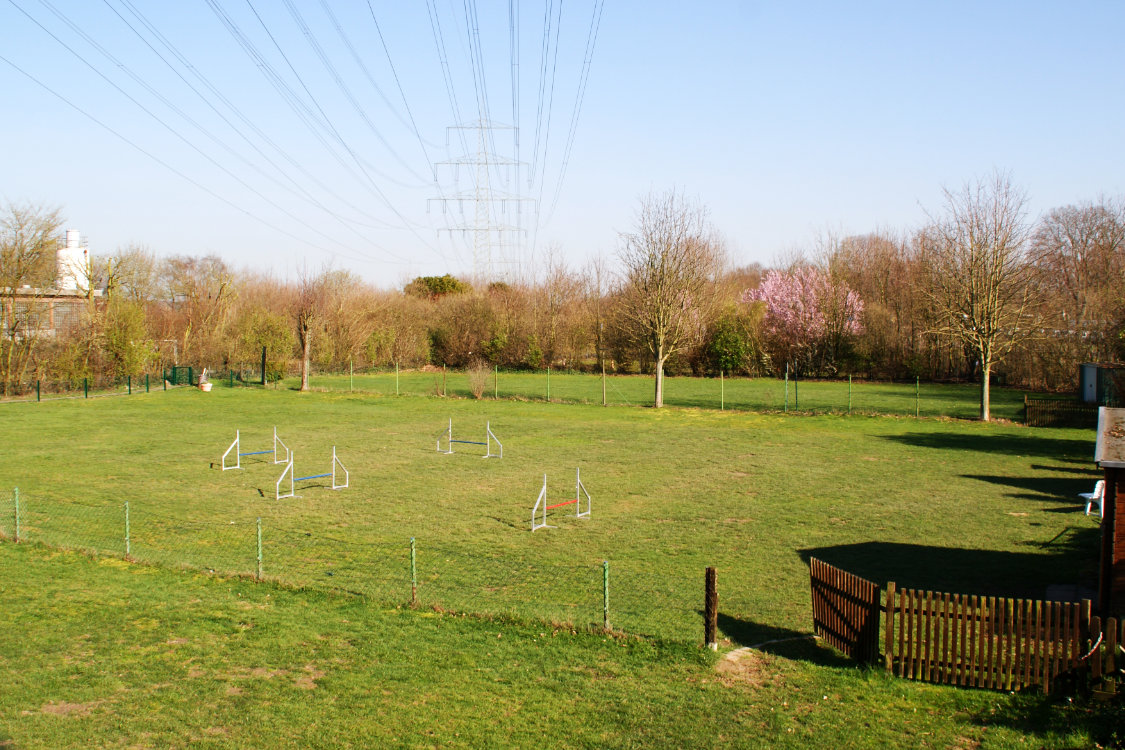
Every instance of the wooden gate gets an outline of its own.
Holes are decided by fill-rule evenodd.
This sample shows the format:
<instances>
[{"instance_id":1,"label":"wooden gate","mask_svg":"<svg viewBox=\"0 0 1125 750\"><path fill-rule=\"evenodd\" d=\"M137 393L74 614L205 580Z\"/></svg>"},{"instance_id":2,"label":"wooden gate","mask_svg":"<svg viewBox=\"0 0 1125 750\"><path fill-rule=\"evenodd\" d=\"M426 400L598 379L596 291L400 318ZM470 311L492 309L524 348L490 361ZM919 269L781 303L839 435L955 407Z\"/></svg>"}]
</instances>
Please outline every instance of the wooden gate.
<instances>
[{"instance_id":1,"label":"wooden gate","mask_svg":"<svg viewBox=\"0 0 1125 750\"><path fill-rule=\"evenodd\" d=\"M815 558L810 558L810 573L814 628L815 633L841 652L861 662L874 662L878 656L878 645L880 606L879 587L874 583L842 570Z\"/></svg>"}]
</instances>

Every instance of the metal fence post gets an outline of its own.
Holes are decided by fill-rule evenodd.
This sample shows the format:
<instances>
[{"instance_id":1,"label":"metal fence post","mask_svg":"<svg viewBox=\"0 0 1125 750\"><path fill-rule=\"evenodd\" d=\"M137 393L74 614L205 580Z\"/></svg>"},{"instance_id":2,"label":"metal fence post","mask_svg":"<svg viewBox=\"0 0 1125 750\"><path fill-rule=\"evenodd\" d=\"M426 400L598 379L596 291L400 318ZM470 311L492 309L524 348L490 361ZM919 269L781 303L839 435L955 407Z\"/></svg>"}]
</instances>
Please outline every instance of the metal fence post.
<instances>
[{"instance_id":1,"label":"metal fence post","mask_svg":"<svg viewBox=\"0 0 1125 750\"><path fill-rule=\"evenodd\" d=\"M233 389L234 385L234 375L233 370L231 367L229 370L229 387Z\"/></svg>"},{"instance_id":2,"label":"metal fence post","mask_svg":"<svg viewBox=\"0 0 1125 750\"><path fill-rule=\"evenodd\" d=\"M603 627L606 631L610 629L609 612L609 565L608 560L603 560Z\"/></svg>"},{"instance_id":3,"label":"metal fence post","mask_svg":"<svg viewBox=\"0 0 1125 750\"><path fill-rule=\"evenodd\" d=\"M130 514L130 506L128 500L124 504L125 528L125 554L127 558L131 555Z\"/></svg>"},{"instance_id":4,"label":"metal fence post","mask_svg":"<svg viewBox=\"0 0 1125 750\"><path fill-rule=\"evenodd\" d=\"M852 411L852 376L853 375L849 374L848 379L848 414L850 415Z\"/></svg>"},{"instance_id":5,"label":"metal fence post","mask_svg":"<svg viewBox=\"0 0 1125 750\"><path fill-rule=\"evenodd\" d=\"M127 375L127 394L131 396L132 390L131 379L131 375Z\"/></svg>"},{"instance_id":6,"label":"metal fence post","mask_svg":"<svg viewBox=\"0 0 1125 750\"><path fill-rule=\"evenodd\" d=\"M546 399L549 403L551 399L550 392L550 368L551 367L547 366L546 371Z\"/></svg>"},{"instance_id":7,"label":"metal fence post","mask_svg":"<svg viewBox=\"0 0 1125 750\"><path fill-rule=\"evenodd\" d=\"M349 391L354 391L354 364L352 358L349 358Z\"/></svg>"},{"instance_id":8,"label":"metal fence post","mask_svg":"<svg viewBox=\"0 0 1125 750\"><path fill-rule=\"evenodd\" d=\"M494 365L494 399L498 399L498 365Z\"/></svg>"},{"instance_id":9,"label":"metal fence post","mask_svg":"<svg viewBox=\"0 0 1125 750\"><path fill-rule=\"evenodd\" d=\"M399 381L399 365L396 360L395 367L395 378L396 396L400 396Z\"/></svg>"},{"instance_id":10,"label":"metal fence post","mask_svg":"<svg viewBox=\"0 0 1125 750\"><path fill-rule=\"evenodd\" d=\"M168 386L168 384L167 373L165 372L164 371L162 381L163 379L163 390L167 392Z\"/></svg>"},{"instance_id":11,"label":"metal fence post","mask_svg":"<svg viewBox=\"0 0 1125 750\"><path fill-rule=\"evenodd\" d=\"M410 543L410 564L411 586L411 602L412 606L416 605L417 601L416 556L416 549L415 538L411 536Z\"/></svg>"},{"instance_id":12,"label":"metal fence post","mask_svg":"<svg viewBox=\"0 0 1125 750\"><path fill-rule=\"evenodd\" d=\"M920 377L916 376L915 399L915 417L918 418L919 416L919 378Z\"/></svg>"},{"instance_id":13,"label":"metal fence post","mask_svg":"<svg viewBox=\"0 0 1125 750\"><path fill-rule=\"evenodd\" d=\"M41 399L40 388L40 382L38 379L36 382L36 400L38 403Z\"/></svg>"},{"instance_id":14,"label":"metal fence post","mask_svg":"<svg viewBox=\"0 0 1125 750\"><path fill-rule=\"evenodd\" d=\"M723 370L720 370L720 411L725 410L725 388Z\"/></svg>"},{"instance_id":15,"label":"metal fence post","mask_svg":"<svg viewBox=\"0 0 1125 750\"><path fill-rule=\"evenodd\" d=\"M256 579L261 581L262 575L262 529L261 518L258 516L256 525L257 537L257 560Z\"/></svg>"},{"instance_id":16,"label":"metal fence post","mask_svg":"<svg viewBox=\"0 0 1125 750\"><path fill-rule=\"evenodd\" d=\"M148 373L145 373L145 392L146 394L150 392L150 377Z\"/></svg>"},{"instance_id":17,"label":"metal fence post","mask_svg":"<svg viewBox=\"0 0 1125 750\"><path fill-rule=\"evenodd\" d=\"M15 524L14 537L17 544L20 540L20 516L19 493L19 489L17 486L14 490L14 510Z\"/></svg>"},{"instance_id":18,"label":"metal fence post","mask_svg":"<svg viewBox=\"0 0 1125 750\"><path fill-rule=\"evenodd\" d=\"M89 395L88 378L84 378L84 397L88 399Z\"/></svg>"}]
</instances>

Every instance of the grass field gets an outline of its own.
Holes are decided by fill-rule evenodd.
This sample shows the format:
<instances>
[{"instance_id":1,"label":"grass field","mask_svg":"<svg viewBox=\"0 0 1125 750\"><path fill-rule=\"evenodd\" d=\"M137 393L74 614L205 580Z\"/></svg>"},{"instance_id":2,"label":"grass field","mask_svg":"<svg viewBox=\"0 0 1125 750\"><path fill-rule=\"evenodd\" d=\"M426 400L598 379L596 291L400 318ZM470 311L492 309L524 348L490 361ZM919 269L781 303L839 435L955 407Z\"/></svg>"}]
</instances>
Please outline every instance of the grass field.
<instances>
[{"instance_id":1,"label":"grass field","mask_svg":"<svg viewBox=\"0 0 1125 750\"><path fill-rule=\"evenodd\" d=\"M851 668L827 651L798 641L768 647L724 673L699 649L703 567L719 568L722 650L807 634L811 628L806 560L812 554L883 583L942 590L1042 596L1048 584L1089 586L1094 579L1097 522L1082 515L1075 494L1093 485L1092 433L930 419L756 414L688 408L661 410L551 403L217 388L209 394L180 390L129 398L4 405L0 483L20 487L21 539L124 556L128 502L130 556L162 567L0 544L0 630L24 636L5 640L0 746L76 746L86 730L94 745L247 744L256 723L273 722L279 744L528 745L533 738L568 746L838 744L1014 745L1025 739L1056 747L1105 740L1113 714L1039 699L916 685ZM295 452L298 475L326 471L333 444L352 475L348 491L306 486L295 500L273 499L279 467L247 457L244 470L223 472L214 467L239 428L244 451L266 449L274 426ZM591 520L553 516L555 528L529 533L530 510L546 472L552 499L570 494L577 465L594 500ZM485 420L504 443L503 460L483 460L473 445L452 456L435 452L435 438L451 417L457 438L482 439ZM327 594L169 570L177 566L247 576L255 574L257 518L263 519L262 567L265 578ZM610 570L609 619L618 636L602 636L602 561ZM419 610L398 609L410 601L410 546L416 539ZM0 494L0 533L14 535L14 505ZM498 619L462 618L442 613L480 612Z\"/></svg>"},{"instance_id":2,"label":"grass field","mask_svg":"<svg viewBox=\"0 0 1125 750\"><path fill-rule=\"evenodd\" d=\"M837 413L936 416L971 419L979 416L979 386L970 384L894 383L856 380L802 381L771 378L731 378L667 377L665 381L665 404L675 406L767 412ZM314 375L309 385L321 390L366 392L381 395L427 395L471 396L469 381L464 372L432 368L428 371L384 371L346 375ZM571 403L602 404L602 377L572 372L497 372L489 378L483 395L504 399L539 400ZM652 375L610 375L605 380L605 402L609 405L651 405L654 385ZM992 416L1011 421L1022 420L1024 391L1006 388L992 388ZM282 385L295 388L300 380L292 377Z\"/></svg>"}]
</instances>

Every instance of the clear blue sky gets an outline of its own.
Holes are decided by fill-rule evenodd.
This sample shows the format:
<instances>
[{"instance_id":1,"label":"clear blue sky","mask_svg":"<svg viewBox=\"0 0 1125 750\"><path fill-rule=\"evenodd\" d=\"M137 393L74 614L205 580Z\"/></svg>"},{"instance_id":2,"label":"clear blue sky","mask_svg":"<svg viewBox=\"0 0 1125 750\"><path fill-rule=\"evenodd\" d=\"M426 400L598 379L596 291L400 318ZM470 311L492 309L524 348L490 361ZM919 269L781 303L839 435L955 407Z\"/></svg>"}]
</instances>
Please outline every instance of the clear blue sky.
<instances>
[{"instance_id":1,"label":"clear blue sky","mask_svg":"<svg viewBox=\"0 0 1125 750\"><path fill-rule=\"evenodd\" d=\"M492 252L535 270L552 254L577 269L595 254L613 255L644 194L675 188L707 205L737 264L769 261L811 245L819 233L917 228L941 203L941 190L1002 169L1029 193L1033 215L1064 204L1125 194L1125 105L1123 97L1125 2L703 3L578 0L518 3L518 55L512 55L508 3L495 0L430 0L399 3L359 0L0 0L0 199L58 206L95 252L109 254L132 242L161 255L216 253L236 267L263 270L283 279L330 263L387 288L417 275L471 272L474 235L438 231L475 222L473 203L430 200L474 191L475 167L443 165L479 151L476 131L448 131L455 122L476 122L482 80L492 123L519 126L519 170L496 166L487 175L494 194L538 199L491 220L524 229L528 237ZM559 186L590 30L600 20L566 172ZM484 144L505 160L516 157L512 131L496 128ZM544 18L550 13L550 53L542 76ZM513 111L513 62L518 62L518 112ZM279 94L264 71L285 83ZM434 37L440 28L446 66Z\"/></svg>"}]
</instances>

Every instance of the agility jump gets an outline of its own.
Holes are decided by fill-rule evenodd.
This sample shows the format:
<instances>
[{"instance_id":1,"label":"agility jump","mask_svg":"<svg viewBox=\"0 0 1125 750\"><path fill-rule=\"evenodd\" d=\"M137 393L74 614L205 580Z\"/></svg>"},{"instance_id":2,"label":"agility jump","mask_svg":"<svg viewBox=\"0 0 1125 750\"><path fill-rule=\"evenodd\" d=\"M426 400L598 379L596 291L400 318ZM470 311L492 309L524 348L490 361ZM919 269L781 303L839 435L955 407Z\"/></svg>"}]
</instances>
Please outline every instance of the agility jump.
<instances>
[{"instance_id":1,"label":"agility jump","mask_svg":"<svg viewBox=\"0 0 1125 750\"><path fill-rule=\"evenodd\" d=\"M485 446L487 451L483 458L503 458L503 446L490 429L490 423L486 423L485 441L477 441L454 439L452 429L452 422L450 418L447 430L443 430L436 441L438 452L447 455L454 453L454 444L465 444ZM446 444L445 450L442 449L443 438ZM493 450L494 445L496 449L495 454Z\"/></svg>"},{"instance_id":2,"label":"agility jump","mask_svg":"<svg viewBox=\"0 0 1125 750\"><path fill-rule=\"evenodd\" d=\"M294 457L291 453L285 469L275 485L275 494L277 500L291 497L295 497L295 483L303 481L321 478L331 478L331 490L337 490L347 488L349 484L349 473L337 456L335 446L332 447L332 463L330 472L299 477L294 477ZM287 494L282 494L280 489L287 476L290 484ZM337 484L337 466L342 473L343 479L342 483Z\"/></svg>"},{"instance_id":3,"label":"agility jump","mask_svg":"<svg viewBox=\"0 0 1125 750\"><path fill-rule=\"evenodd\" d=\"M543 528L557 528L547 524L547 511L568 505L575 504L575 518L591 518L591 498L580 478L580 469L576 469L575 497L569 500L548 505L547 492L547 475L543 476L543 485L532 511L532 531ZM585 500L585 511L582 502L583 496Z\"/></svg>"},{"instance_id":4,"label":"agility jump","mask_svg":"<svg viewBox=\"0 0 1125 750\"><path fill-rule=\"evenodd\" d=\"M273 450L260 450L245 452L240 452L240 432L236 429L236 437L234 441L222 456L222 470L241 469L240 460L242 456L262 455L273 453L273 464L288 463L291 457L290 451L283 441L278 437L276 427L273 428ZM228 465L228 456L233 453L235 457L233 465Z\"/></svg>"}]
</instances>

